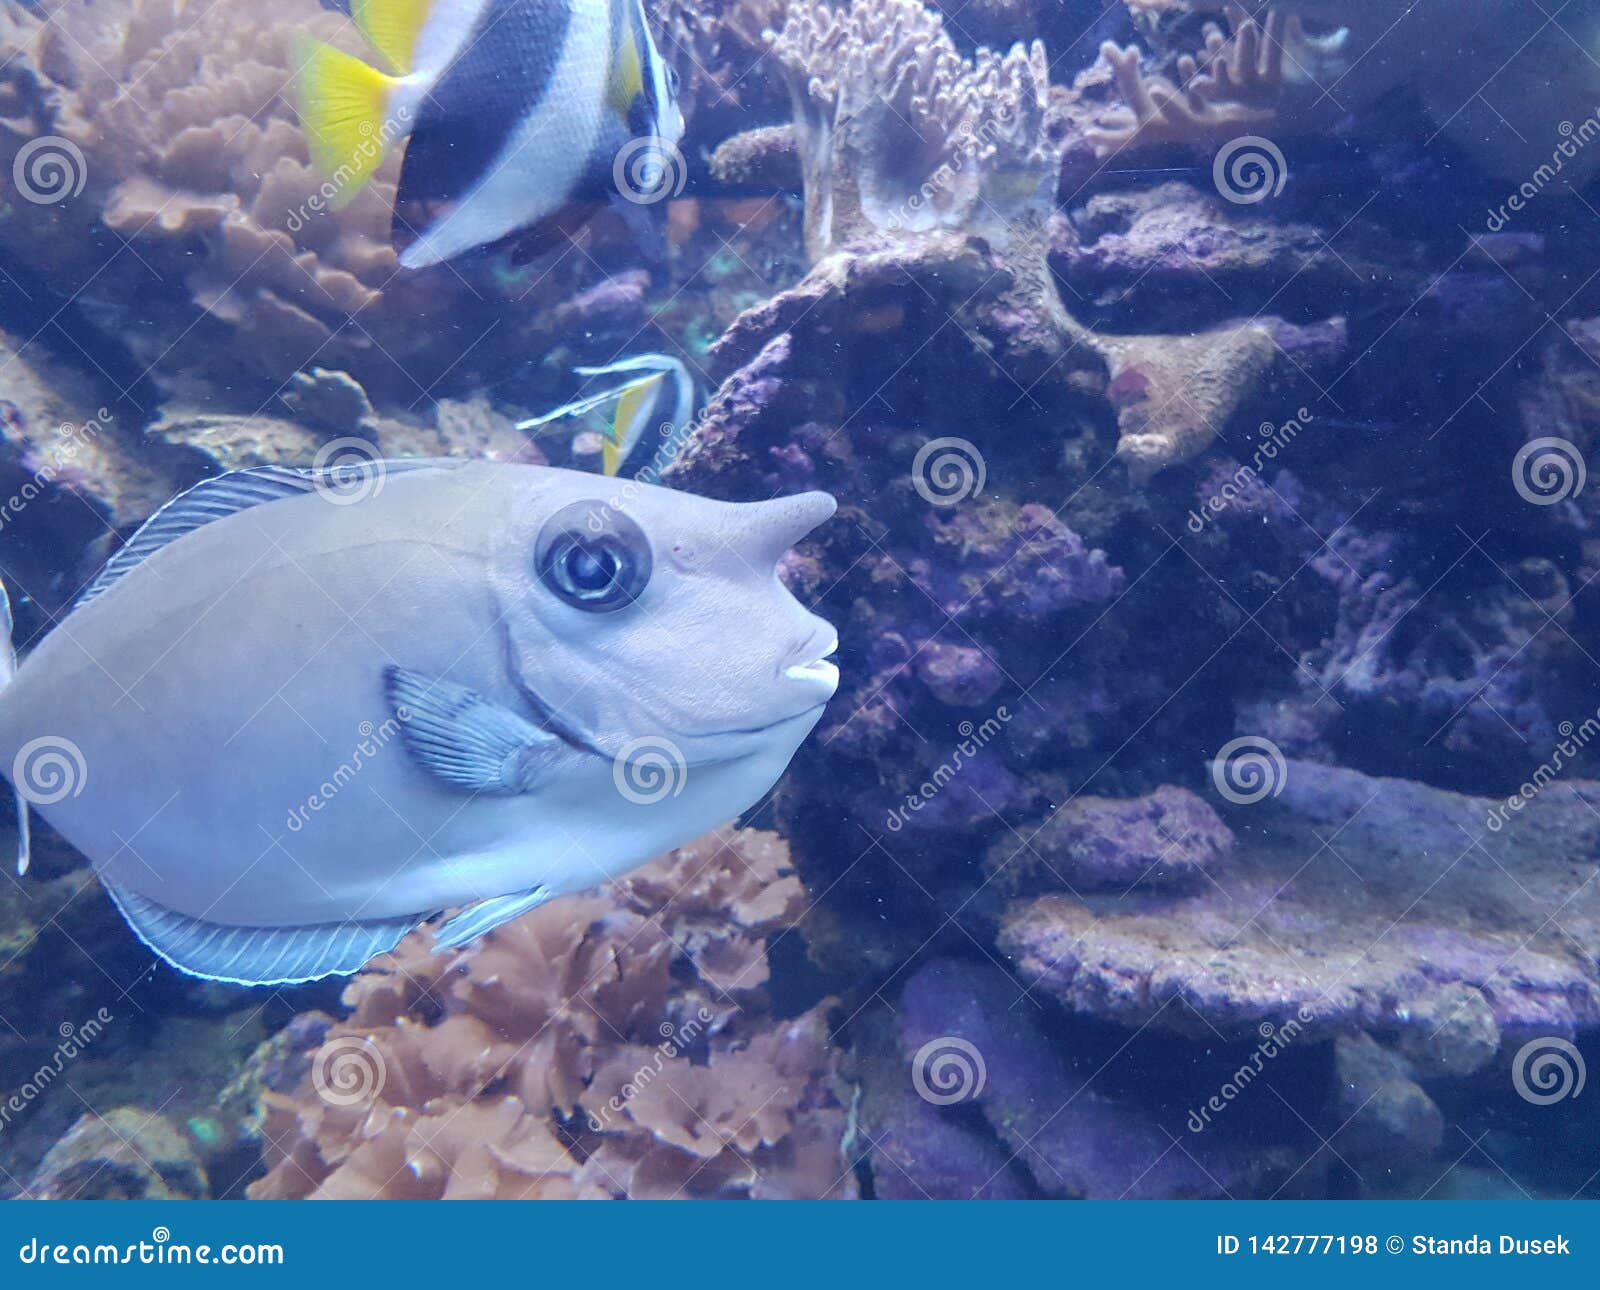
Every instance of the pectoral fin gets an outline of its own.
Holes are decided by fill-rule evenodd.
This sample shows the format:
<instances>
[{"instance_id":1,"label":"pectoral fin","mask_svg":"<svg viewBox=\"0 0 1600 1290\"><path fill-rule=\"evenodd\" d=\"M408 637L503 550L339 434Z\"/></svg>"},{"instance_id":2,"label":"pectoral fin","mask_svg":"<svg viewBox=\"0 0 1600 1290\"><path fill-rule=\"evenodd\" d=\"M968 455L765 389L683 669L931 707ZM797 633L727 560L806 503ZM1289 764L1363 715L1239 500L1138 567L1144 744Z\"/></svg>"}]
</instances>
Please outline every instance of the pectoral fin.
<instances>
[{"instance_id":1,"label":"pectoral fin","mask_svg":"<svg viewBox=\"0 0 1600 1290\"><path fill-rule=\"evenodd\" d=\"M448 681L434 680L392 665L384 670L385 691L392 712L401 725L404 745L415 762L440 782L464 791L508 795L531 792L565 746L558 737L516 713L494 703L475 690Z\"/></svg>"}]
</instances>

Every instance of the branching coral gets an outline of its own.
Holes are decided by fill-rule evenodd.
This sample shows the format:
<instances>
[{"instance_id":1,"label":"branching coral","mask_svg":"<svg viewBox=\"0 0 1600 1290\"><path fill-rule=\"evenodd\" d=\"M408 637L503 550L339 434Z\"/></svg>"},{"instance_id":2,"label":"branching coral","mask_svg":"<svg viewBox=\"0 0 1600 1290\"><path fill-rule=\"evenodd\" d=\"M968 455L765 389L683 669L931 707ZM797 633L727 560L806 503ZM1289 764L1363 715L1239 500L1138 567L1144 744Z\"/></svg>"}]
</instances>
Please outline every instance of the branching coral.
<instances>
[{"instance_id":1,"label":"branching coral","mask_svg":"<svg viewBox=\"0 0 1600 1290\"><path fill-rule=\"evenodd\" d=\"M803 892L775 835L745 831L717 835L645 867L604 893L559 901L495 932L475 949L435 956L421 937L404 943L389 965L358 977L346 990L350 1020L329 1030L296 1097L268 1097L269 1175L251 1189L256 1196L391 1197L823 1196L852 1194L855 1183L837 1154L845 1120L822 1003L798 1018L775 1019L761 991L769 975L766 938L795 924Z\"/></svg>"},{"instance_id":2,"label":"branching coral","mask_svg":"<svg viewBox=\"0 0 1600 1290\"><path fill-rule=\"evenodd\" d=\"M1088 140L1104 156L1132 146L1148 147L1172 144L1211 149L1231 138L1275 119L1285 78L1285 42L1304 43L1304 30L1295 18L1285 24L1279 12L1269 11L1264 23L1248 16L1238 6L1228 9L1233 34L1226 36L1216 22L1205 25L1203 49L1198 56L1183 55L1177 62L1176 79L1144 72L1138 47L1121 48L1111 41L1102 45L1101 56L1111 68L1124 105L1106 121L1088 130Z\"/></svg>"}]
</instances>

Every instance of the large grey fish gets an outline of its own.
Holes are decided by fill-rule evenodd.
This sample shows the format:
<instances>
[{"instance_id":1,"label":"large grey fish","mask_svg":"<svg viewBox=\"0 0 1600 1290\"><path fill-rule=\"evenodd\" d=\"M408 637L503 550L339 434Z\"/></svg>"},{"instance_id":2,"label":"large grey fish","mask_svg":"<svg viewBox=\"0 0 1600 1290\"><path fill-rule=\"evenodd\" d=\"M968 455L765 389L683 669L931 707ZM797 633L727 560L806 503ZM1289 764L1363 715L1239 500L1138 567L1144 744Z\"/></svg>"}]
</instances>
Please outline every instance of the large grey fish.
<instances>
[{"instance_id":1,"label":"large grey fish","mask_svg":"<svg viewBox=\"0 0 1600 1290\"><path fill-rule=\"evenodd\" d=\"M400 252L400 264L413 269L436 264L519 232L535 252L608 201L648 246L658 249L664 233L651 207L683 186L683 158L676 148L685 128L675 94L676 76L660 57L639 0L351 0L349 14L394 73L385 73L328 45L302 37L296 53L296 98L313 162L334 183L336 207L352 199L381 162L388 147L404 137L406 150L395 208L396 242L415 236Z\"/></svg>"},{"instance_id":2,"label":"large grey fish","mask_svg":"<svg viewBox=\"0 0 1600 1290\"><path fill-rule=\"evenodd\" d=\"M436 930L440 945L459 945L555 896L593 886L740 813L769 791L837 688L834 629L801 607L777 578L776 561L835 508L823 492L737 505L590 474L531 466L436 460L368 463L352 472L270 467L217 477L184 493L150 519L18 668L7 659L0 699L0 767L12 780L24 825L30 804L87 856L134 931L165 960L193 975L244 983L287 983L354 971L436 912L466 908Z\"/></svg>"}]
</instances>

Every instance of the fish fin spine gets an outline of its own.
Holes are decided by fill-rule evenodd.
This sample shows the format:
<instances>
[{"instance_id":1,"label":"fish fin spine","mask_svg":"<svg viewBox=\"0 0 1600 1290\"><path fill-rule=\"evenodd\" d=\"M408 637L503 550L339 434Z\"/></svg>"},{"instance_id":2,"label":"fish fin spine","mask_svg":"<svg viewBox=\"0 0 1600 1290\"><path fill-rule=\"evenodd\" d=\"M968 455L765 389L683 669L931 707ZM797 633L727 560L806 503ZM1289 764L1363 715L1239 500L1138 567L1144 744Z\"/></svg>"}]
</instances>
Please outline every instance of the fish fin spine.
<instances>
[{"instance_id":1,"label":"fish fin spine","mask_svg":"<svg viewBox=\"0 0 1600 1290\"><path fill-rule=\"evenodd\" d=\"M381 53L397 75L408 75L414 68L416 44L432 8L432 0L352 0L351 17L368 41Z\"/></svg>"},{"instance_id":2,"label":"fish fin spine","mask_svg":"<svg viewBox=\"0 0 1600 1290\"><path fill-rule=\"evenodd\" d=\"M326 43L298 36L293 64L298 68L295 84L296 105L314 166L325 178L336 182L337 190L329 204L337 211L351 202L382 163L392 136L388 110L397 80Z\"/></svg>"}]
</instances>

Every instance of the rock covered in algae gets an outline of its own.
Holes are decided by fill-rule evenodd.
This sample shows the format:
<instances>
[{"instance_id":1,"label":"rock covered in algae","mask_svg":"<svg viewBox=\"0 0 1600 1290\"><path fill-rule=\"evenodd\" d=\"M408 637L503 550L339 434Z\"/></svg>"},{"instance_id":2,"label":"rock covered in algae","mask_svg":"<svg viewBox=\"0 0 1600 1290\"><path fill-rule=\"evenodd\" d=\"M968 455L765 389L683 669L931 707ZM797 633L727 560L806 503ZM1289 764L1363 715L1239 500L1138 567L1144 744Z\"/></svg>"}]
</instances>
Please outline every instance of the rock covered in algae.
<instances>
[{"instance_id":1,"label":"rock covered in algae","mask_svg":"<svg viewBox=\"0 0 1600 1290\"><path fill-rule=\"evenodd\" d=\"M1257 1025L1309 1017L1308 1028L1326 1033L1354 1027L1396 1040L1434 1069L1473 1069L1482 1062L1487 1035L1569 1034L1600 1023L1600 982L1593 958L1576 948L1600 935L1600 892L1593 881L1595 845L1600 842L1600 786L1581 781L1553 784L1497 831L1488 827L1496 802L1329 766L1290 761L1277 795L1230 813L1243 832L1228 865L1195 890L1108 904L1050 894L1012 906L998 940L1025 978L1075 1012L1190 1034L1244 1034ZM1443 1013L1472 1007L1460 1027L1440 1026ZM1560 929L1548 916L1560 908Z\"/></svg>"}]
</instances>

